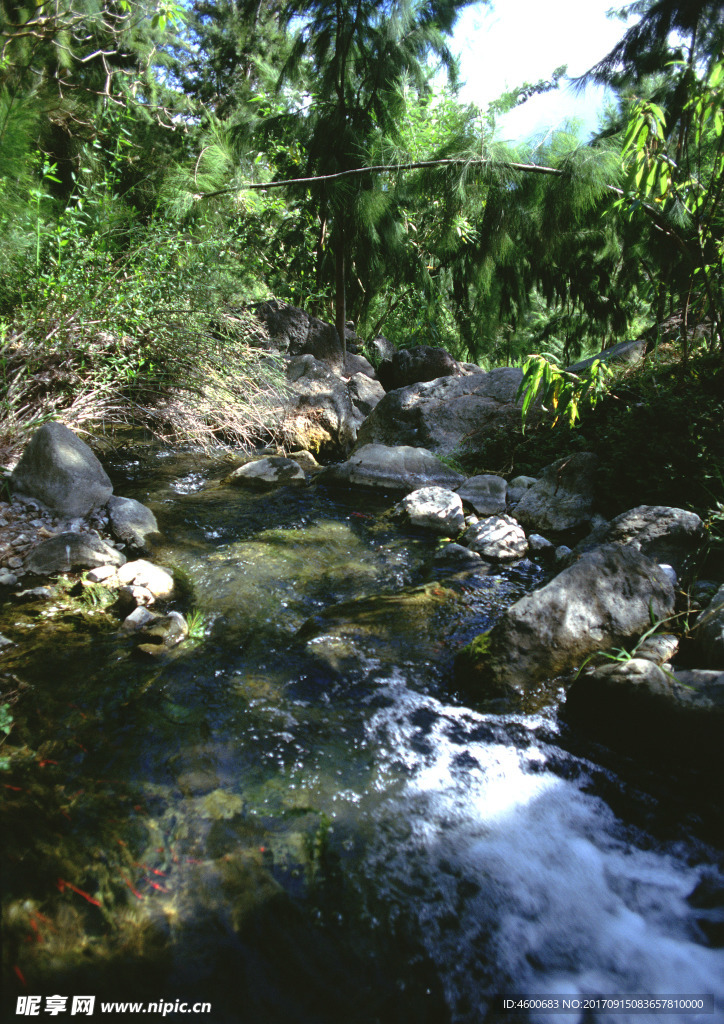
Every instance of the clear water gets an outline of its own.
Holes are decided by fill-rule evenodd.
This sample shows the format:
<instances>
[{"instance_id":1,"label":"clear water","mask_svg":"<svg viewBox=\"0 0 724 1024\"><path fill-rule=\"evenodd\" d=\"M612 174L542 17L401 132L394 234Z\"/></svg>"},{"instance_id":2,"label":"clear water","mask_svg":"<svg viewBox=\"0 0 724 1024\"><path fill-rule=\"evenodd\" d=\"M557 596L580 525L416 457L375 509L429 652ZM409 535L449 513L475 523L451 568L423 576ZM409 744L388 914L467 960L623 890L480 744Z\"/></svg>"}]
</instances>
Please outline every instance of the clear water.
<instances>
[{"instance_id":1,"label":"clear water","mask_svg":"<svg viewBox=\"0 0 724 1024\"><path fill-rule=\"evenodd\" d=\"M587 745L557 722L560 695L554 688L523 708L490 710L474 695L455 692L451 669L454 652L541 577L528 562L495 575L446 576L431 567L436 541L404 530L384 515L388 502L309 489L253 496L222 484L223 468L174 453L139 454L116 465L117 491L151 504L168 539L157 560L173 566L186 589L179 606L202 614L201 636L164 660L148 663L101 617L32 605L3 608L0 630L19 643L2 657L3 686L23 684L12 742L27 745L5 780L4 972L12 1006L17 993L96 993L103 999L210 1001L211 1015L175 1015L186 1020L347 1022L630 1021L659 1019L620 1010L549 1014L501 1011L500 996L712 995L713 1013L677 1013L674 1021L724 1021L723 883L719 784L675 771L647 771Z\"/></svg>"}]
</instances>

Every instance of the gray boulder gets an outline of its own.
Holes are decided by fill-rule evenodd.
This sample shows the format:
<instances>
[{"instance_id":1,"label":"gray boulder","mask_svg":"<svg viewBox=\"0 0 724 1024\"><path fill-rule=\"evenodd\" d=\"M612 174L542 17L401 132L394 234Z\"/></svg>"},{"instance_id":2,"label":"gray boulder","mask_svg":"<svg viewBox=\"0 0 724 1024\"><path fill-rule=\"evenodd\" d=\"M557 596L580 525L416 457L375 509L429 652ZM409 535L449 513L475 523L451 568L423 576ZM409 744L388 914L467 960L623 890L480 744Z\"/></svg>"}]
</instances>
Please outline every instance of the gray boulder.
<instances>
[{"instance_id":1,"label":"gray boulder","mask_svg":"<svg viewBox=\"0 0 724 1024\"><path fill-rule=\"evenodd\" d=\"M344 354L335 327L316 318L298 308L277 300L271 300L260 304L254 308L255 314L265 327L273 346L282 353L291 357L303 354L309 354L336 370L342 371L344 367Z\"/></svg>"},{"instance_id":2,"label":"gray boulder","mask_svg":"<svg viewBox=\"0 0 724 1024\"><path fill-rule=\"evenodd\" d=\"M107 506L109 514L111 530L118 540L143 553L149 553L153 544L162 539L155 516L151 510L141 503L133 499L116 496L112 496L109 500Z\"/></svg>"},{"instance_id":3,"label":"gray boulder","mask_svg":"<svg viewBox=\"0 0 724 1024\"><path fill-rule=\"evenodd\" d=\"M497 561L512 561L524 557L528 549L528 544L524 531L516 521L507 515L489 517L470 526L462 538L462 542L486 559Z\"/></svg>"},{"instance_id":4,"label":"gray boulder","mask_svg":"<svg viewBox=\"0 0 724 1024\"><path fill-rule=\"evenodd\" d=\"M569 722L605 744L639 754L655 754L679 765L683 762L697 766L724 765L724 672L700 670L671 672L646 659L637 658L626 661L611 663L586 670L575 680L566 697L564 715Z\"/></svg>"},{"instance_id":5,"label":"gray boulder","mask_svg":"<svg viewBox=\"0 0 724 1024\"><path fill-rule=\"evenodd\" d=\"M528 529L545 532L558 532L570 530L590 521L593 515L595 494L596 472L599 460L593 453L576 453L545 467L534 484L525 490L515 508L515 517Z\"/></svg>"},{"instance_id":6,"label":"gray boulder","mask_svg":"<svg viewBox=\"0 0 724 1024\"><path fill-rule=\"evenodd\" d=\"M66 572L76 568L89 568L108 565L122 566L127 560L123 554L94 534L67 532L43 542L33 549L25 562L25 571L38 575L46 575L58 572Z\"/></svg>"},{"instance_id":7,"label":"gray boulder","mask_svg":"<svg viewBox=\"0 0 724 1024\"><path fill-rule=\"evenodd\" d=\"M505 511L506 505L507 483L503 478L492 474L482 474L470 478L458 489L458 493L463 501L472 506L477 514L485 516L495 515Z\"/></svg>"},{"instance_id":8,"label":"gray boulder","mask_svg":"<svg viewBox=\"0 0 724 1024\"><path fill-rule=\"evenodd\" d=\"M451 455L464 446L474 450L477 437L483 438L492 431L500 430L511 431L520 430L520 404L516 398L517 390L522 379L522 371L516 368L498 368L486 373L481 371L457 377L451 376L416 384L389 392L378 404L359 430L357 446L373 443L422 447L441 455Z\"/></svg>"},{"instance_id":9,"label":"gray boulder","mask_svg":"<svg viewBox=\"0 0 724 1024\"><path fill-rule=\"evenodd\" d=\"M703 667L724 670L724 584L712 598L709 604L700 614L697 620L694 634L699 664Z\"/></svg>"},{"instance_id":10,"label":"gray boulder","mask_svg":"<svg viewBox=\"0 0 724 1024\"><path fill-rule=\"evenodd\" d=\"M386 361L391 361L396 350L392 342L383 336L376 336L369 345L369 350L376 364Z\"/></svg>"},{"instance_id":11,"label":"gray boulder","mask_svg":"<svg viewBox=\"0 0 724 1024\"><path fill-rule=\"evenodd\" d=\"M456 669L461 681L495 690L524 692L539 681L555 677L573 668L594 652L608 649L629 639L640 636L651 626L650 612L660 619L670 616L674 609L674 589L658 565L634 549L617 545L606 545L585 554L542 588L527 595L509 607L490 632L479 637L458 654Z\"/></svg>"},{"instance_id":12,"label":"gray boulder","mask_svg":"<svg viewBox=\"0 0 724 1024\"><path fill-rule=\"evenodd\" d=\"M657 562L671 565L678 575L683 575L704 540L704 525L697 514L680 509L663 506L642 505L626 512L612 520L602 539L604 543L617 543L632 546Z\"/></svg>"},{"instance_id":13,"label":"gray boulder","mask_svg":"<svg viewBox=\"0 0 724 1024\"><path fill-rule=\"evenodd\" d=\"M239 486L243 486L259 490L270 490L283 485L300 485L306 482L305 473L297 461L279 456L272 456L247 463L237 468L228 478L229 483Z\"/></svg>"},{"instance_id":14,"label":"gray boulder","mask_svg":"<svg viewBox=\"0 0 724 1024\"><path fill-rule=\"evenodd\" d=\"M32 437L10 479L11 489L21 495L37 499L50 509L65 516L84 516L107 503L113 492L111 481L91 449L62 423L49 422L40 427Z\"/></svg>"},{"instance_id":15,"label":"gray boulder","mask_svg":"<svg viewBox=\"0 0 724 1024\"><path fill-rule=\"evenodd\" d=\"M346 462L326 468L316 479L332 485L358 486L371 487L381 491L409 493L420 488L430 486L446 487L452 490L463 482L463 477L447 466L427 450L406 446L387 446L380 444L368 444L357 449Z\"/></svg>"},{"instance_id":16,"label":"gray boulder","mask_svg":"<svg viewBox=\"0 0 724 1024\"><path fill-rule=\"evenodd\" d=\"M384 396L385 392L378 380L372 379L362 371L351 376L347 384L348 393L353 407L364 419L368 416Z\"/></svg>"},{"instance_id":17,"label":"gray boulder","mask_svg":"<svg viewBox=\"0 0 724 1024\"><path fill-rule=\"evenodd\" d=\"M287 376L291 383L292 393L288 401L284 424L285 435L290 446L300 447L315 451L327 446L348 450L355 443L358 429L365 417L364 413L353 405L347 383L324 363L311 355L305 354L291 359L287 365Z\"/></svg>"},{"instance_id":18,"label":"gray boulder","mask_svg":"<svg viewBox=\"0 0 724 1024\"><path fill-rule=\"evenodd\" d=\"M459 496L449 489L436 486L431 486L416 490L406 496L400 504L399 508L409 519L412 524L446 536L459 534L465 524L462 502Z\"/></svg>"},{"instance_id":19,"label":"gray boulder","mask_svg":"<svg viewBox=\"0 0 724 1024\"><path fill-rule=\"evenodd\" d=\"M443 347L419 346L412 349L402 349L394 352L391 359L383 361L378 368L378 376L385 390L389 391L420 382L430 381L443 377L459 375L462 371L459 363Z\"/></svg>"},{"instance_id":20,"label":"gray boulder","mask_svg":"<svg viewBox=\"0 0 724 1024\"><path fill-rule=\"evenodd\" d=\"M537 482L537 478L524 475L520 475L509 481L507 489L507 501L509 506L516 506L526 491Z\"/></svg>"},{"instance_id":21,"label":"gray boulder","mask_svg":"<svg viewBox=\"0 0 724 1024\"><path fill-rule=\"evenodd\" d=\"M359 374L363 374L368 377L376 380L376 374L374 368L364 355L347 352L344 365L344 374L347 378Z\"/></svg>"},{"instance_id":22,"label":"gray boulder","mask_svg":"<svg viewBox=\"0 0 724 1024\"><path fill-rule=\"evenodd\" d=\"M480 554L459 543L451 542L434 553L433 564L435 568L454 572L474 570L482 568L485 564Z\"/></svg>"}]
</instances>

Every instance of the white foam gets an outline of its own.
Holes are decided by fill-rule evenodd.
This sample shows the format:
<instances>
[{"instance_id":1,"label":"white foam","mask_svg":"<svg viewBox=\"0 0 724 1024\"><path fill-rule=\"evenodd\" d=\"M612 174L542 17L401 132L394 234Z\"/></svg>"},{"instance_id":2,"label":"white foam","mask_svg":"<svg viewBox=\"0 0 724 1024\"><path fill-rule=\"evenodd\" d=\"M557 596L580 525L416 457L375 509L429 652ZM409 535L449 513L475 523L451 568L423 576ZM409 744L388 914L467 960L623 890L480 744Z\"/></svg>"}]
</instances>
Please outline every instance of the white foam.
<instances>
[{"instance_id":1,"label":"white foam","mask_svg":"<svg viewBox=\"0 0 724 1024\"><path fill-rule=\"evenodd\" d=\"M686 899L710 865L692 866L650 840L645 842L616 818L603 801L545 768L546 751L534 743L522 751L500 740L500 719L488 718L409 691L398 675L386 687L389 704L375 714L370 724L371 738L379 743L380 770L389 784L390 776L402 774L405 783L376 811L381 836L385 837L369 864L393 901L403 891L429 950L442 972L454 1020L472 1020L465 1006L476 1005L482 1019L487 997L508 991L581 993L714 994L717 1004L715 1015L677 1014L677 1023L724 1021L724 951L705 947ZM623 1013L595 1018L620 1024L630 1019ZM495 742L475 738L495 729ZM560 1016L570 1024L576 1015ZM539 1018L553 1024L552 1015Z\"/></svg>"}]
</instances>

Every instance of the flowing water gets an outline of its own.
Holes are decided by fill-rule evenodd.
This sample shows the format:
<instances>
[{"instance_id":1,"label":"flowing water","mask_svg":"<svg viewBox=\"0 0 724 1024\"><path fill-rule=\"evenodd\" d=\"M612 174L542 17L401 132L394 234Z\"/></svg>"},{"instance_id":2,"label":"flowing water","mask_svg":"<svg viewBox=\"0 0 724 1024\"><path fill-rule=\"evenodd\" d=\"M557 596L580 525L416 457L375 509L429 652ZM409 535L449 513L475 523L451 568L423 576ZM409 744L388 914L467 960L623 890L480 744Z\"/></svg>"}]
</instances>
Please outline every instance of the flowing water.
<instances>
[{"instance_id":1,"label":"flowing water","mask_svg":"<svg viewBox=\"0 0 724 1024\"><path fill-rule=\"evenodd\" d=\"M250 495L222 484L223 468L173 452L145 452L117 460L116 490L152 505L167 539L156 560L173 567L184 588L178 607L198 612L193 638L160 660L144 660L98 609L32 602L2 608L0 630L17 644L2 654L3 691L16 688L13 768L3 773L5 981L14 1015L16 995L97 995L98 999L167 1003L166 1015L183 1020L384 1024L507 1021L626 1022L670 1017L637 1013L635 1005L586 1007L586 997L706 997L705 1013L684 1007L671 1020L724 1021L724 901L719 782L665 768L648 769L587 744L558 721L561 693L554 688L514 710L487 705L453 687L453 653L543 577L528 561L496 573L447 574L432 563L436 540L402 528L383 513L390 503L311 488ZM180 1012L181 1003L211 1002L211 1013ZM513 997L536 997L533 1010L504 1006Z\"/></svg>"}]
</instances>

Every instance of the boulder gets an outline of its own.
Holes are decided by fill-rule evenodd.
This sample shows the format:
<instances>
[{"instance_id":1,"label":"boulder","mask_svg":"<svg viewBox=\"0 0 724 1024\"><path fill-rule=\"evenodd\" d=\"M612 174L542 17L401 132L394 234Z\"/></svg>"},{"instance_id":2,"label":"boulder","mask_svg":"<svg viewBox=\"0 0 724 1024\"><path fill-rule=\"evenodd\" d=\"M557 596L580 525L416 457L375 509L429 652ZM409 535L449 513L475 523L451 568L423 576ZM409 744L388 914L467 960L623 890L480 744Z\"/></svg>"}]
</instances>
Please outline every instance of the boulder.
<instances>
[{"instance_id":1,"label":"boulder","mask_svg":"<svg viewBox=\"0 0 724 1024\"><path fill-rule=\"evenodd\" d=\"M647 659L636 658L621 662L615 662L585 670L573 683L566 697L564 716L573 725L602 742L638 754L656 755L679 765L683 762L700 766L724 766L724 672L700 670L670 672Z\"/></svg>"},{"instance_id":2,"label":"boulder","mask_svg":"<svg viewBox=\"0 0 724 1024\"><path fill-rule=\"evenodd\" d=\"M697 620L694 632L698 662L702 667L724 670L724 584L714 596L708 605L700 614Z\"/></svg>"},{"instance_id":3,"label":"boulder","mask_svg":"<svg viewBox=\"0 0 724 1024\"><path fill-rule=\"evenodd\" d=\"M92 533L78 533L66 532L58 535L40 544L31 551L25 562L25 571L38 575L46 575L58 572L66 572L76 568L89 568L108 565L122 566L126 559L121 552Z\"/></svg>"},{"instance_id":4,"label":"boulder","mask_svg":"<svg viewBox=\"0 0 724 1024\"><path fill-rule=\"evenodd\" d=\"M149 553L153 544L162 539L155 516L151 510L141 503L133 499L112 495L107 504L110 520L110 524L113 534L118 540L143 553Z\"/></svg>"},{"instance_id":5,"label":"boulder","mask_svg":"<svg viewBox=\"0 0 724 1024\"><path fill-rule=\"evenodd\" d=\"M344 367L344 373L345 377L352 377L358 374L362 374L372 379L376 379L376 374L374 368L364 355L352 353L348 351L345 358Z\"/></svg>"},{"instance_id":6,"label":"boulder","mask_svg":"<svg viewBox=\"0 0 724 1024\"><path fill-rule=\"evenodd\" d=\"M524 475L519 475L511 480L508 484L507 489L507 501L509 506L514 507L520 500L526 491L537 482L537 478Z\"/></svg>"},{"instance_id":7,"label":"boulder","mask_svg":"<svg viewBox=\"0 0 724 1024\"><path fill-rule=\"evenodd\" d=\"M618 516L612 520L602 539L603 543L615 543L633 546L657 562L671 565L678 575L684 574L701 546L705 536L704 525L697 514L680 509L663 506L641 505Z\"/></svg>"},{"instance_id":8,"label":"boulder","mask_svg":"<svg viewBox=\"0 0 724 1024\"><path fill-rule=\"evenodd\" d=\"M503 478L492 474L482 474L470 478L458 489L458 493L463 501L472 506L477 514L485 516L495 515L505 511L506 503L507 483Z\"/></svg>"},{"instance_id":9,"label":"boulder","mask_svg":"<svg viewBox=\"0 0 724 1024\"><path fill-rule=\"evenodd\" d=\"M347 384L348 393L353 407L364 419L368 416L384 396L385 392L381 384L364 373L355 373L349 380Z\"/></svg>"},{"instance_id":10,"label":"boulder","mask_svg":"<svg viewBox=\"0 0 724 1024\"><path fill-rule=\"evenodd\" d=\"M515 508L515 516L523 526L531 530L556 533L573 529L591 520L594 508L596 473L599 461L597 456L591 453L576 453L545 467L534 484L525 490Z\"/></svg>"},{"instance_id":11,"label":"boulder","mask_svg":"<svg viewBox=\"0 0 724 1024\"><path fill-rule=\"evenodd\" d=\"M520 404L516 396L522 377L521 369L504 367L455 377L450 376L413 385L389 392L378 404L359 430L357 446L373 443L423 447L440 455L450 455L457 452L464 444L474 450L476 436L481 438L496 430L513 431L520 430Z\"/></svg>"},{"instance_id":12,"label":"boulder","mask_svg":"<svg viewBox=\"0 0 724 1024\"><path fill-rule=\"evenodd\" d=\"M462 502L459 496L452 491L438 486L431 486L416 490L406 496L400 504L399 508L409 519L412 524L446 536L459 534L465 524Z\"/></svg>"},{"instance_id":13,"label":"boulder","mask_svg":"<svg viewBox=\"0 0 724 1024\"><path fill-rule=\"evenodd\" d=\"M433 486L445 487L452 490L463 482L463 477L447 466L426 449L406 446L388 446L380 444L369 444L358 448L347 461L327 468L316 478L322 482L333 485L372 487L380 491L409 493L422 487Z\"/></svg>"},{"instance_id":14,"label":"boulder","mask_svg":"<svg viewBox=\"0 0 724 1024\"><path fill-rule=\"evenodd\" d=\"M277 300L271 300L260 304L254 308L255 314L265 327L272 343L281 353L291 357L303 354L310 354L316 359L324 362L330 367L342 372L344 365L344 353L335 327L316 318L298 308Z\"/></svg>"},{"instance_id":15,"label":"boulder","mask_svg":"<svg viewBox=\"0 0 724 1024\"><path fill-rule=\"evenodd\" d=\"M370 353L376 364L386 361L391 361L396 351L394 344L383 336L376 336L368 346Z\"/></svg>"},{"instance_id":16,"label":"boulder","mask_svg":"<svg viewBox=\"0 0 724 1024\"><path fill-rule=\"evenodd\" d=\"M553 678L575 667L591 654L642 635L651 625L651 613L660 620L670 616L674 609L674 590L669 580L656 563L632 548L618 545L606 545L587 553L543 587L527 595L509 607L490 632L479 637L458 655L455 667L461 682L486 687L496 692L511 690L521 693L543 680Z\"/></svg>"},{"instance_id":17,"label":"boulder","mask_svg":"<svg viewBox=\"0 0 724 1024\"><path fill-rule=\"evenodd\" d=\"M489 517L470 526L461 541L472 550L477 552L484 558L495 561L512 561L524 557L528 549L527 539L523 530L516 521L508 515Z\"/></svg>"},{"instance_id":18,"label":"boulder","mask_svg":"<svg viewBox=\"0 0 724 1024\"><path fill-rule=\"evenodd\" d=\"M292 392L288 401L284 424L284 430L288 444L316 451L328 445L347 451L355 443L358 429L366 415L353 405L347 383L338 376L323 362L310 355L303 355L291 359L287 366L287 375L291 383Z\"/></svg>"},{"instance_id":19,"label":"boulder","mask_svg":"<svg viewBox=\"0 0 724 1024\"><path fill-rule=\"evenodd\" d=\"M306 481L305 472L296 460L279 456L271 456L266 458L249 462L237 468L227 479L229 483L259 490L270 490L283 485L303 485Z\"/></svg>"},{"instance_id":20,"label":"boulder","mask_svg":"<svg viewBox=\"0 0 724 1024\"><path fill-rule=\"evenodd\" d=\"M444 348L425 346L419 346L412 349L402 349L394 352L391 359L382 361L378 368L378 377L386 392L420 382L430 381L443 377L459 375L462 371L458 362Z\"/></svg>"},{"instance_id":21,"label":"boulder","mask_svg":"<svg viewBox=\"0 0 724 1024\"><path fill-rule=\"evenodd\" d=\"M10 489L21 495L37 499L50 509L68 517L83 516L106 504L113 492L111 481L91 449L62 423L50 422L40 427L32 437L10 478Z\"/></svg>"},{"instance_id":22,"label":"boulder","mask_svg":"<svg viewBox=\"0 0 724 1024\"><path fill-rule=\"evenodd\" d=\"M529 551L532 558L537 558L543 561L551 561L555 560L556 554L556 547L552 542L540 534L533 533L528 535L528 539Z\"/></svg>"}]
</instances>

